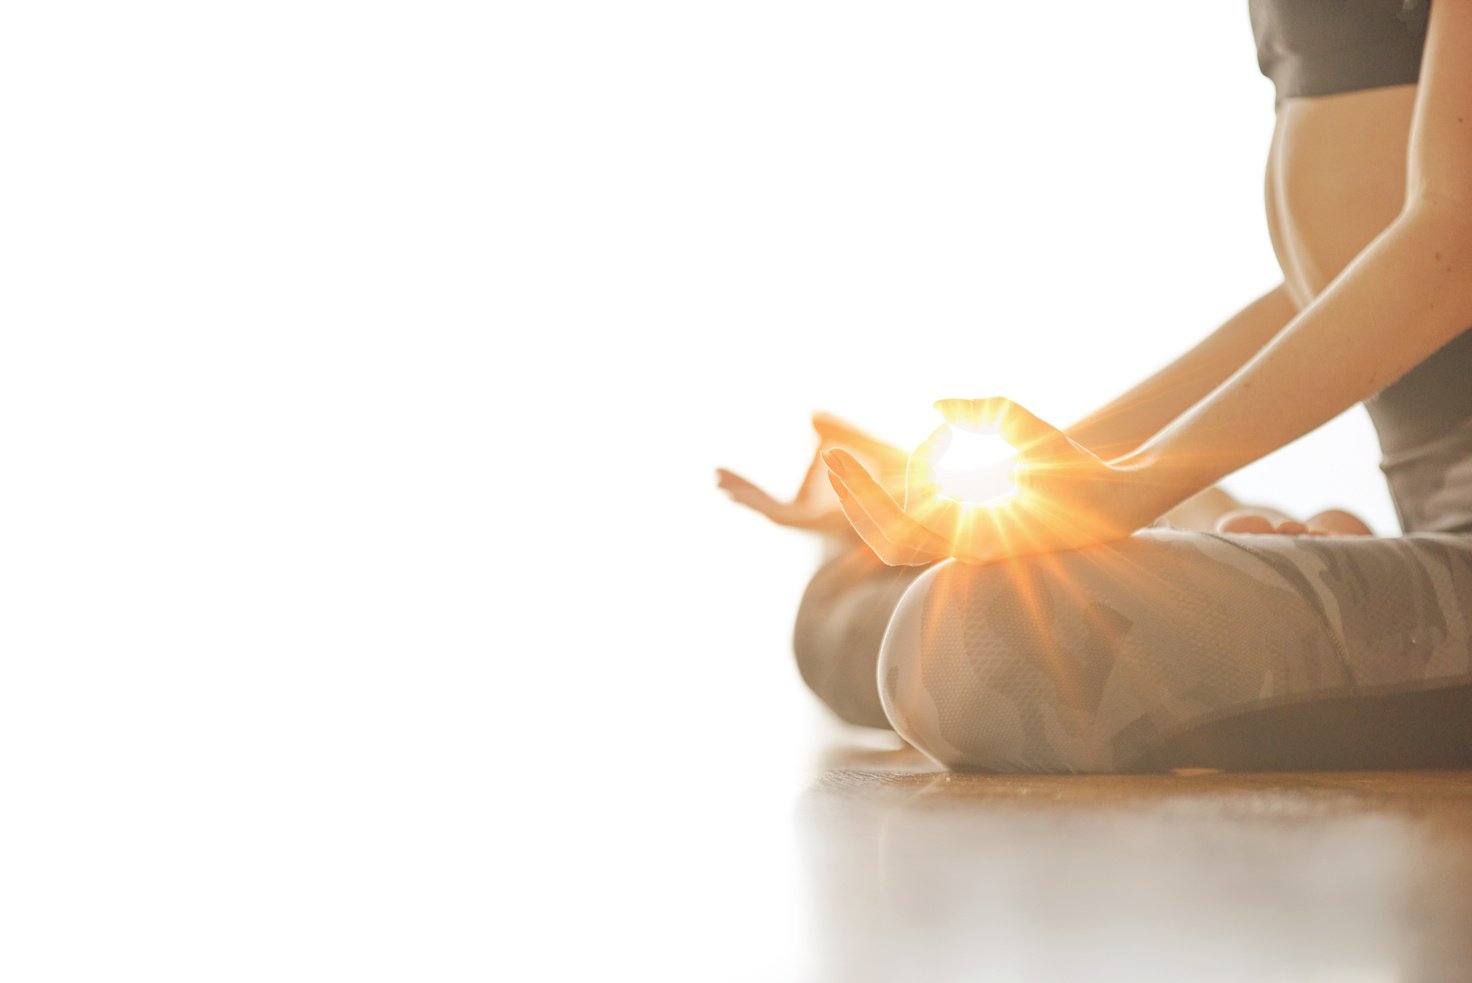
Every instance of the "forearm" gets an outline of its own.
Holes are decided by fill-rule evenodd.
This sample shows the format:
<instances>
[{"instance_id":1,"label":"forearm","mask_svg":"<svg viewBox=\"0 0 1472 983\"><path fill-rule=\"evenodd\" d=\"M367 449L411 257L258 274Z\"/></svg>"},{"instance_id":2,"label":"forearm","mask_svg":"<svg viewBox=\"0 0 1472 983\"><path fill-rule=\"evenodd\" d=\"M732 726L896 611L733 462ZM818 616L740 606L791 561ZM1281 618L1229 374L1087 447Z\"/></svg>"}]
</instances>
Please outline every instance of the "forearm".
<instances>
[{"instance_id":1,"label":"forearm","mask_svg":"<svg viewBox=\"0 0 1472 983\"><path fill-rule=\"evenodd\" d=\"M1256 354L1290 321L1297 311L1281 285L1252 303L1175 361L1065 430L1071 438L1106 461L1132 452L1216 388Z\"/></svg>"},{"instance_id":2,"label":"forearm","mask_svg":"<svg viewBox=\"0 0 1472 983\"><path fill-rule=\"evenodd\" d=\"M1221 477L1302 436L1405 374L1472 324L1472 125L1472 3L1438 4L1430 16L1407 158L1407 208L1282 333L1227 381L1115 468L1118 515L1147 520Z\"/></svg>"},{"instance_id":3,"label":"forearm","mask_svg":"<svg viewBox=\"0 0 1472 983\"><path fill-rule=\"evenodd\" d=\"M1157 515L1222 477L1304 435L1396 380L1472 324L1472 229L1463 206L1450 207L1422 201L1412 205L1271 342L1219 387L1136 451L1115 464L1131 476L1132 511Z\"/></svg>"}]
</instances>

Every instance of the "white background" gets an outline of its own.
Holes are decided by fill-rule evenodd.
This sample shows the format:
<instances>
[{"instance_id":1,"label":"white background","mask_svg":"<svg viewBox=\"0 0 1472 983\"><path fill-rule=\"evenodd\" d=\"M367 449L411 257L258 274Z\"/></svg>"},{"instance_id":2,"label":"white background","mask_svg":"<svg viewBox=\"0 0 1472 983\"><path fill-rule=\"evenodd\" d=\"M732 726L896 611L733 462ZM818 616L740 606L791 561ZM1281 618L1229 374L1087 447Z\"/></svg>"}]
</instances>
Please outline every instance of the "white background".
<instances>
[{"instance_id":1,"label":"white background","mask_svg":"<svg viewBox=\"0 0 1472 983\"><path fill-rule=\"evenodd\" d=\"M824 407L905 444L926 433L937 396L1006 394L1063 424L1160 365L1276 281L1260 200L1273 91L1257 73L1244 4L681 3L22 4L0 17L0 571L0 975L8 979L800 979L811 964L810 921L791 813L820 741L822 716L791 669L786 633L816 547L728 504L712 487L717 463L790 491L811 453L805 415ZM1298 510L1348 504L1393 533L1369 428L1359 411L1232 481L1236 491Z\"/></svg>"}]
</instances>

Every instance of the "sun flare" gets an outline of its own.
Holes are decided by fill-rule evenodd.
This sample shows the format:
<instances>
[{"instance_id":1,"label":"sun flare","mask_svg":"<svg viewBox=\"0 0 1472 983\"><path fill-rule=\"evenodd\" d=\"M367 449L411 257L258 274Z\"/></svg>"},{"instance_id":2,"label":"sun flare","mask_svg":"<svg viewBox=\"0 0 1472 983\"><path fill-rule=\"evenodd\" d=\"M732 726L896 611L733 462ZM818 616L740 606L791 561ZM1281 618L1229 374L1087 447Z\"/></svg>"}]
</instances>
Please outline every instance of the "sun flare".
<instances>
[{"instance_id":1,"label":"sun flare","mask_svg":"<svg viewBox=\"0 0 1472 983\"><path fill-rule=\"evenodd\" d=\"M1015 491L1016 450L1001 437L993 433L979 433L952 427L948 445L932 459L931 464L937 493L967 504L998 505L1007 501Z\"/></svg>"}]
</instances>

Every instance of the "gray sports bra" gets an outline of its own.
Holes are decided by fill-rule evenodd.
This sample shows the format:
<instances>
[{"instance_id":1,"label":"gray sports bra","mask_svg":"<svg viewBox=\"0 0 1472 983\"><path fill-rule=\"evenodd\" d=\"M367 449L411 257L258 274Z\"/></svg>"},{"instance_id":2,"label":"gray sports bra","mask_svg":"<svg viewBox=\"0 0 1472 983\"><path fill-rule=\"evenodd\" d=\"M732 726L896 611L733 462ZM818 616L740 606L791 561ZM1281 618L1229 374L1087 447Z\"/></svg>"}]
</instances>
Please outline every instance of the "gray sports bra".
<instances>
[{"instance_id":1,"label":"gray sports bra","mask_svg":"<svg viewBox=\"0 0 1472 983\"><path fill-rule=\"evenodd\" d=\"M1274 81L1278 100L1302 96L1316 96L1417 82L1425 40L1430 0L1249 0L1249 10L1262 73Z\"/></svg>"}]
</instances>

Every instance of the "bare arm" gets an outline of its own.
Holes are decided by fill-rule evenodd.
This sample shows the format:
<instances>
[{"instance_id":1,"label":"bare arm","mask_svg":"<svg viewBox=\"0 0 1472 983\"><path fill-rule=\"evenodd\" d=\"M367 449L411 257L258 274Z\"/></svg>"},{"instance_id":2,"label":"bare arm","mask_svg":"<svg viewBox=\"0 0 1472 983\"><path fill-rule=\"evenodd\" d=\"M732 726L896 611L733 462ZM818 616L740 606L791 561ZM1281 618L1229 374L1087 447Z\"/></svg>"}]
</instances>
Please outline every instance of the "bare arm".
<instances>
[{"instance_id":1,"label":"bare arm","mask_svg":"<svg viewBox=\"0 0 1472 983\"><path fill-rule=\"evenodd\" d=\"M1472 2L1457 0L1433 8L1411 136L1407 201L1403 212L1278 336L1206 398L1117 465L1136 479L1129 509L1139 515L1155 515L1216 480L1303 435L1396 380L1472 324Z\"/></svg>"},{"instance_id":2,"label":"bare arm","mask_svg":"<svg viewBox=\"0 0 1472 983\"><path fill-rule=\"evenodd\" d=\"M1298 312L1281 284L1243 309L1179 358L1118 397L1065 430L1069 437L1107 461L1134 451L1240 369L1281 331Z\"/></svg>"},{"instance_id":3,"label":"bare arm","mask_svg":"<svg viewBox=\"0 0 1472 983\"><path fill-rule=\"evenodd\" d=\"M988 563L1011 556L1074 549L1122 538L1218 479L1298 438L1398 379L1472 324L1472 0L1446 0L1433 7L1411 137L1405 210L1319 295L1238 370L1133 453L1110 461L1006 399L943 400L936 405L953 426L996 428L1019 452L1014 472L1016 491L1004 504L967 506L941 495L913 495L901 508L852 456L837 448L824 455L845 516L886 564L918 564L950 556L971 563Z\"/></svg>"}]
</instances>

